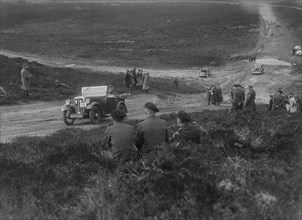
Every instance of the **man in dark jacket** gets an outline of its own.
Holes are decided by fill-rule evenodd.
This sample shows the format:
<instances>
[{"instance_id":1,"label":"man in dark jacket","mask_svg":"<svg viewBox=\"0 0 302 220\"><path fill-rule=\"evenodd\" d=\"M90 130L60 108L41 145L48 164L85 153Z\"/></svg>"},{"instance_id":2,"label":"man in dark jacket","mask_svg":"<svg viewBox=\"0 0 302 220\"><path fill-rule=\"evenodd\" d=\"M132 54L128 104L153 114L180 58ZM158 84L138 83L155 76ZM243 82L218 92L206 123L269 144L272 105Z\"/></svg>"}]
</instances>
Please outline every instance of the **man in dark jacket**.
<instances>
[{"instance_id":1,"label":"man in dark jacket","mask_svg":"<svg viewBox=\"0 0 302 220\"><path fill-rule=\"evenodd\" d=\"M201 134L201 129L199 125L197 123L193 122L189 114L184 111L179 111L177 114L177 122L180 127L173 135L170 139L171 142L177 141L177 145L179 145L179 143L184 142L191 141L197 144L201 143L200 142Z\"/></svg>"},{"instance_id":2,"label":"man in dark jacket","mask_svg":"<svg viewBox=\"0 0 302 220\"><path fill-rule=\"evenodd\" d=\"M250 112L254 112L256 111L256 107L255 102L256 94L254 90L253 91L253 86L249 85L249 89L244 103L244 110Z\"/></svg>"},{"instance_id":3,"label":"man in dark jacket","mask_svg":"<svg viewBox=\"0 0 302 220\"><path fill-rule=\"evenodd\" d=\"M236 84L232 87L231 92L231 103L232 105L229 111L230 114L231 112L241 110L241 106L243 106L244 101L244 97L241 86L237 84Z\"/></svg>"},{"instance_id":4,"label":"man in dark jacket","mask_svg":"<svg viewBox=\"0 0 302 220\"><path fill-rule=\"evenodd\" d=\"M117 159L120 164L124 163L130 160L134 157L136 153L135 140L135 130L133 126L127 124L122 122L126 115L123 111L119 110L114 110L111 114L113 120L113 124L109 125L105 131L103 141L103 146L108 148L112 148L112 152L111 156Z\"/></svg>"},{"instance_id":5,"label":"man in dark jacket","mask_svg":"<svg viewBox=\"0 0 302 220\"><path fill-rule=\"evenodd\" d=\"M283 92L282 90L278 90L278 91L277 95L274 96L272 102L272 110L279 110L284 111L282 110L286 111L286 103L288 103L288 100L283 96Z\"/></svg>"},{"instance_id":6,"label":"man in dark jacket","mask_svg":"<svg viewBox=\"0 0 302 220\"><path fill-rule=\"evenodd\" d=\"M160 144L165 143L168 141L168 137L167 122L163 120L156 117L155 114L159 111L155 104L151 103L152 102L147 102L145 105L145 109L146 119L138 124L136 136L136 145L138 149L141 154L147 153L153 150L155 145L159 145Z\"/></svg>"}]
</instances>

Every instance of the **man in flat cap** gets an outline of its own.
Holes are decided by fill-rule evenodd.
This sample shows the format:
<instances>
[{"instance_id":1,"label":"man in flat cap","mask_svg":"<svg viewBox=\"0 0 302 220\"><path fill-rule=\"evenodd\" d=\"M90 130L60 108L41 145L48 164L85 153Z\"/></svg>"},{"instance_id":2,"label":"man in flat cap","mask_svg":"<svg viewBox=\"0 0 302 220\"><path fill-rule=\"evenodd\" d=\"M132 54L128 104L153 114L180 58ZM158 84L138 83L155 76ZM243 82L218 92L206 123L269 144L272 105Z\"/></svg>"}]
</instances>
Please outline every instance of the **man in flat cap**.
<instances>
[{"instance_id":1,"label":"man in flat cap","mask_svg":"<svg viewBox=\"0 0 302 220\"><path fill-rule=\"evenodd\" d=\"M123 123L123 119L126 117L126 113L120 110L113 110L111 114L113 120L113 124L107 127L104 134L103 142L103 146L107 147L108 148L112 148L112 157L117 159L120 164L122 164L128 161L130 161L135 154L136 153L135 140L135 131L134 127L125 123Z\"/></svg>"},{"instance_id":2,"label":"man in flat cap","mask_svg":"<svg viewBox=\"0 0 302 220\"><path fill-rule=\"evenodd\" d=\"M248 112L254 112L256 111L256 107L255 102L256 94L254 90L253 91L253 86L251 85L248 86L248 91L244 104L244 110Z\"/></svg>"},{"instance_id":3,"label":"man in flat cap","mask_svg":"<svg viewBox=\"0 0 302 220\"><path fill-rule=\"evenodd\" d=\"M159 111L155 104L150 102L148 102L144 105L145 109L146 119L138 124L136 136L136 145L141 155L142 154L147 153L151 151L153 148L153 146L167 142L168 142L168 136L167 125L166 121L163 120L156 117L155 114Z\"/></svg>"},{"instance_id":4,"label":"man in flat cap","mask_svg":"<svg viewBox=\"0 0 302 220\"><path fill-rule=\"evenodd\" d=\"M288 101L283 95L283 91L279 89L280 90L278 90L276 95L274 95L272 102L272 110L279 110L284 111L282 110L286 111L286 103L288 103Z\"/></svg>"},{"instance_id":5,"label":"man in flat cap","mask_svg":"<svg viewBox=\"0 0 302 220\"><path fill-rule=\"evenodd\" d=\"M191 141L197 144L201 143L200 142L201 134L201 129L199 125L193 121L188 113L184 111L179 111L177 114L177 122L180 127L173 135L170 139L171 142L177 142L177 145L179 145L179 143L184 142Z\"/></svg>"}]
</instances>

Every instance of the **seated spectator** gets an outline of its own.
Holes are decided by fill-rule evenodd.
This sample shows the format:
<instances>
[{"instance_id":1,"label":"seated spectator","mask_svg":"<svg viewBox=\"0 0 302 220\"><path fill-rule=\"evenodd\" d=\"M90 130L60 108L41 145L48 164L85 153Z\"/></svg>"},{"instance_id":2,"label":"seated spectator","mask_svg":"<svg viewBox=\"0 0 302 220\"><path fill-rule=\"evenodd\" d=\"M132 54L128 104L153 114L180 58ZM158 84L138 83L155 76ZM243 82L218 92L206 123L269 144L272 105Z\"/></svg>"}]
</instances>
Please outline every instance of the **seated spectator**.
<instances>
[{"instance_id":1,"label":"seated spectator","mask_svg":"<svg viewBox=\"0 0 302 220\"><path fill-rule=\"evenodd\" d=\"M187 112L183 111L179 111L177 114L177 122L180 127L173 135L170 139L171 142L175 142L174 141L178 142L178 146L180 142L182 142L191 141L197 144L200 143L201 133L201 129L199 125L192 121L191 117L190 116Z\"/></svg>"},{"instance_id":2,"label":"seated spectator","mask_svg":"<svg viewBox=\"0 0 302 220\"><path fill-rule=\"evenodd\" d=\"M105 155L111 154L110 158L116 158L120 164L124 163L131 160L136 154L135 139L135 130L133 126L127 124L122 122L126 115L123 111L119 110L113 110L111 114L113 120L113 124L109 125L105 131L103 141L103 146L109 148L110 152L105 152Z\"/></svg>"}]
</instances>

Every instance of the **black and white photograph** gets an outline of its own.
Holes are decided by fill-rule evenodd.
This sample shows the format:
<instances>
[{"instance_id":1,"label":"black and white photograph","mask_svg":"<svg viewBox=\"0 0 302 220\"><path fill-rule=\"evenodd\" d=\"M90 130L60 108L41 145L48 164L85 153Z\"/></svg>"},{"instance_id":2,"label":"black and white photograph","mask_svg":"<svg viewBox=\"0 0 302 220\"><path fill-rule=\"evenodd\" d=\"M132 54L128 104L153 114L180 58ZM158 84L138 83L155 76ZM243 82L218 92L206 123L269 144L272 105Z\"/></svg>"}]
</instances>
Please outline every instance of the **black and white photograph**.
<instances>
[{"instance_id":1,"label":"black and white photograph","mask_svg":"<svg viewBox=\"0 0 302 220\"><path fill-rule=\"evenodd\" d=\"M302 220L302 0L0 0L0 220L287 220Z\"/></svg>"}]
</instances>

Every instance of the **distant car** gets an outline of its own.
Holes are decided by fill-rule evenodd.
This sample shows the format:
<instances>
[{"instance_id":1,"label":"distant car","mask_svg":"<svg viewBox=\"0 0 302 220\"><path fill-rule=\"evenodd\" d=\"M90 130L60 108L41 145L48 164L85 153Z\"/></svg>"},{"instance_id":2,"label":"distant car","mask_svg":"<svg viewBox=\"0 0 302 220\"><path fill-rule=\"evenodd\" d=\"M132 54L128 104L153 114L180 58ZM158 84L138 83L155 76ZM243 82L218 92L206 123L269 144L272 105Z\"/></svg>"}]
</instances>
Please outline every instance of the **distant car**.
<instances>
[{"instance_id":1,"label":"distant car","mask_svg":"<svg viewBox=\"0 0 302 220\"><path fill-rule=\"evenodd\" d=\"M294 47L291 52L292 55L301 56L302 56L302 51L301 47L297 45L297 46Z\"/></svg>"},{"instance_id":2,"label":"distant car","mask_svg":"<svg viewBox=\"0 0 302 220\"><path fill-rule=\"evenodd\" d=\"M255 75L260 75L264 73L264 65L262 64L255 64L254 68L252 70L252 74Z\"/></svg>"},{"instance_id":3,"label":"distant car","mask_svg":"<svg viewBox=\"0 0 302 220\"><path fill-rule=\"evenodd\" d=\"M201 68L201 69L199 73L199 77L204 78L208 78L210 75L211 68L209 67L205 67Z\"/></svg>"},{"instance_id":4,"label":"distant car","mask_svg":"<svg viewBox=\"0 0 302 220\"><path fill-rule=\"evenodd\" d=\"M73 104L70 100L66 100L65 104L62 107L63 116L63 120L66 125L72 125L76 119L82 119L89 118L92 124L96 124L100 122L102 118L108 117L113 110L117 109L121 110L127 114L127 107L126 109L125 98L130 94L123 94L117 95L113 93L113 88L110 84L105 86L82 87L81 96L75 97Z\"/></svg>"}]
</instances>

